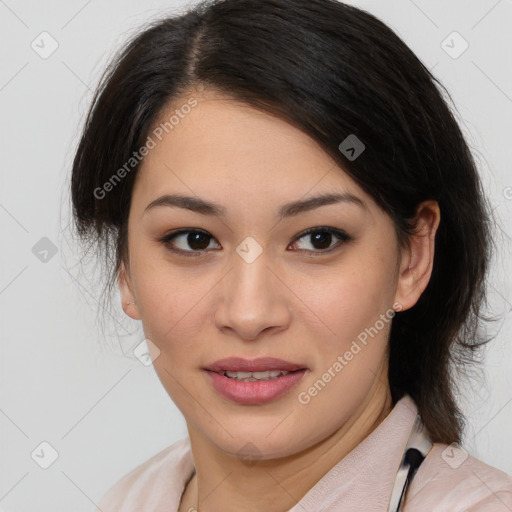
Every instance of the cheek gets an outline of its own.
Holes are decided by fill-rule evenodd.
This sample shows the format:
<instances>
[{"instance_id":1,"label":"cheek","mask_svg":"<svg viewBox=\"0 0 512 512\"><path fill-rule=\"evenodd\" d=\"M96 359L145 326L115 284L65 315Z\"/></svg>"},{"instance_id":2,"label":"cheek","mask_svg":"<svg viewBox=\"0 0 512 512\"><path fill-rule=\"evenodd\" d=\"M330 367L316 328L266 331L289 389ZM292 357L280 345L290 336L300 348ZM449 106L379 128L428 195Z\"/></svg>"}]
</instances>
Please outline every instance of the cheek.
<instances>
[{"instance_id":1,"label":"cheek","mask_svg":"<svg viewBox=\"0 0 512 512\"><path fill-rule=\"evenodd\" d=\"M178 356L185 359L191 356L190 347L201 338L200 332L207 314L208 296L208 291L214 287L216 282L215 276L207 272L195 274L191 267L183 268L169 263L161 252L152 251L139 248L134 249L131 266L135 291L145 335L149 339L155 343L162 353L167 353L173 356L174 361Z\"/></svg>"},{"instance_id":2,"label":"cheek","mask_svg":"<svg viewBox=\"0 0 512 512\"><path fill-rule=\"evenodd\" d=\"M354 257L344 262L343 266L336 270L330 270L329 274L305 282L310 284L307 289L307 305L316 313L327 334L327 339L331 339L336 344L349 342L367 328L375 324L381 314L385 314L392 306L394 295L394 285L392 277L391 264L378 258L366 259ZM306 292L306 283L302 287L304 295Z\"/></svg>"},{"instance_id":3,"label":"cheek","mask_svg":"<svg viewBox=\"0 0 512 512\"><path fill-rule=\"evenodd\" d=\"M174 347L187 349L197 337L201 327L201 322L197 319L205 317L204 304L201 299L205 294L202 287L196 281L190 280L186 282L181 282L174 279L164 279L161 275L160 278L152 279L148 277L138 291L141 305L140 310L141 318L146 336L151 339L162 349L170 349Z\"/></svg>"},{"instance_id":4,"label":"cheek","mask_svg":"<svg viewBox=\"0 0 512 512\"><path fill-rule=\"evenodd\" d=\"M196 395L195 389L197 384L184 378L185 374L199 367L199 356L201 349L202 331L207 313L205 309L206 304L205 297L207 283L205 279L201 280L185 279L186 273L177 271L169 272L170 267L159 263L140 266L138 273L137 297L140 302L139 308L145 337L157 346L157 356L153 363L154 369L167 393L180 409L192 414L195 402L190 400L191 395Z\"/></svg>"},{"instance_id":5,"label":"cheek","mask_svg":"<svg viewBox=\"0 0 512 512\"><path fill-rule=\"evenodd\" d=\"M315 334L313 322L309 323L310 330L309 339L315 341L315 351L318 357L311 380L299 390L300 411L304 414L310 427L309 443L317 442L327 436L339 425L345 423L364 400L369 391L379 379L385 382L384 366L387 360L387 340L394 313L392 309L393 295L392 282L383 265L378 265L376 260L364 262L360 260L352 266L347 264L339 273L325 281L322 289L313 287L312 299L315 311L320 311L321 323ZM318 335L320 329L325 334Z\"/></svg>"}]
</instances>

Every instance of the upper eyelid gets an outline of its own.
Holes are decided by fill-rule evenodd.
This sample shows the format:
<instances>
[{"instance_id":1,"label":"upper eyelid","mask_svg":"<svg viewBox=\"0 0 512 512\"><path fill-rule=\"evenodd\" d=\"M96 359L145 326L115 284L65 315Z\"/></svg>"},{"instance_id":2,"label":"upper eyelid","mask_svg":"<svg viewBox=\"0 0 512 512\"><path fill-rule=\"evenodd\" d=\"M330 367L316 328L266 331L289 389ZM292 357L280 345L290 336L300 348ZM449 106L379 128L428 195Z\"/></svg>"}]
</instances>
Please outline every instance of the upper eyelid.
<instances>
[{"instance_id":1,"label":"upper eyelid","mask_svg":"<svg viewBox=\"0 0 512 512\"><path fill-rule=\"evenodd\" d=\"M218 241L214 235L205 230L198 228L181 228L168 233L160 238L166 239L177 236L190 233L199 233L204 234ZM319 226L317 227L308 228L295 235L292 241L317 231L324 231L336 233L337 232L348 235L344 229L325 226Z\"/></svg>"},{"instance_id":2,"label":"upper eyelid","mask_svg":"<svg viewBox=\"0 0 512 512\"><path fill-rule=\"evenodd\" d=\"M296 235L294 237L290 243L293 243L298 240L315 232L329 232L339 239L347 241L352 238L346 231L340 228L336 228L327 226L315 226L302 231ZM205 230L198 228L181 228L165 235L158 240L162 242L169 242L178 236L185 235L189 233L199 233L204 234L216 241L220 245L221 245L215 236ZM195 253L207 252L206 249L194 251L195 250L190 250L176 249L176 251ZM323 251L308 251L311 252L316 252L320 253Z\"/></svg>"}]
</instances>

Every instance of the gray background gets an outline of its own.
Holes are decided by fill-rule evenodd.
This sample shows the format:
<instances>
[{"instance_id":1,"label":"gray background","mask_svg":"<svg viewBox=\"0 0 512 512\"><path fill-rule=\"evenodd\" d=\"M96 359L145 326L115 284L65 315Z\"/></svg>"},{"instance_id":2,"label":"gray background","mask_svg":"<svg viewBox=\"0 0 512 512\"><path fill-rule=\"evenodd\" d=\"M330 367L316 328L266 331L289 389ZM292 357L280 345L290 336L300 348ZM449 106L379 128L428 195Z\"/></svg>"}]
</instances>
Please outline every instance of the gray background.
<instances>
[{"instance_id":1,"label":"gray background","mask_svg":"<svg viewBox=\"0 0 512 512\"><path fill-rule=\"evenodd\" d=\"M129 351L143 339L135 323L124 318L117 300L103 330L96 319L102 309L101 292L91 266L79 264L79 252L69 234L69 170L83 119L99 76L110 56L146 19L184 7L184 2L156 0L70 0L66 1L0 0L0 89L1 129L0 222L1 236L0 305L0 510L4 512L91 511L101 495L122 475L186 434L185 422L161 386L151 366L145 367ZM492 311L503 316L492 329L499 334L488 352L484 370L485 382L477 372L465 391L464 408L470 423L464 446L468 452L490 464L512 474L512 444L509 433L512 418L511 357L512 294L510 245L506 237L512 233L512 144L510 140L512 113L512 76L510 55L512 46L512 0L385 0L350 2L367 9L389 24L448 88L460 113L460 121L480 165L486 188L503 231L491 281ZM51 462L52 449L40 443L47 441L59 456L46 470L39 465ZM59 47L45 59L54 39ZM52 36L39 36L44 30Z\"/></svg>"}]
</instances>

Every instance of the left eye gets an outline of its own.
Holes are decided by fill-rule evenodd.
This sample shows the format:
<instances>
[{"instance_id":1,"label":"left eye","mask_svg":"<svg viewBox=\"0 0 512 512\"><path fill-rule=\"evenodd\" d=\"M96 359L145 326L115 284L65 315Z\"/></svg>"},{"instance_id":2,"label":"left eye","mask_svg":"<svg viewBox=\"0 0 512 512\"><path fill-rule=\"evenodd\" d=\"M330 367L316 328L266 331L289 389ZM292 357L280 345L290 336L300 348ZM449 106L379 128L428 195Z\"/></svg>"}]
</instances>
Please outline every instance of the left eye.
<instances>
[{"instance_id":1,"label":"left eye","mask_svg":"<svg viewBox=\"0 0 512 512\"><path fill-rule=\"evenodd\" d=\"M341 230L325 227L327 228L313 228L303 233L293 242L292 246L298 246L298 240L309 237L309 242L313 247L313 252L321 253L328 252L341 243L351 240L351 237ZM300 247L295 247L296 249L309 251L311 249ZM331 245L334 238L341 240L337 243Z\"/></svg>"}]
</instances>

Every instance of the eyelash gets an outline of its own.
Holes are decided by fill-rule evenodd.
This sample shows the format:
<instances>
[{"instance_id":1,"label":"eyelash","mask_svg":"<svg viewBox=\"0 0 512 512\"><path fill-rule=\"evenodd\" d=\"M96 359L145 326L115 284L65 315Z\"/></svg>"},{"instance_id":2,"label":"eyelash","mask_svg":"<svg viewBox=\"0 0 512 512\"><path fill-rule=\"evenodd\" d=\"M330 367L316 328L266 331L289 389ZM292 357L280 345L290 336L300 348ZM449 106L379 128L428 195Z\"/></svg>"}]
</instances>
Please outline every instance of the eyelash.
<instances>
[{"instance_id":1,"label":"eyelash","mask_svg":"<svg viewBox=\"0 0 512 512\"><path fill-rule=\"evenodd\" d=\"M351 241L353 239L347 233L339 229L328 227L313 227L299 234L292 242L292 244L308 235L315 233L328 233L340 239L338 243L327 249L312 251L305 249L298 249L299 252L310 252L315 255L322 255L331 252L344 243ZM203 234L212 239L215 238L207 232L199 229L192 229L184 228L172 232L159 239L158 242L162 243L168 250L186 257L198 257L203 256L207 249L186 251L181 249L174 248L169 244L173 239L182 234L197 233Z\"/></svg>"}]
</instances>

